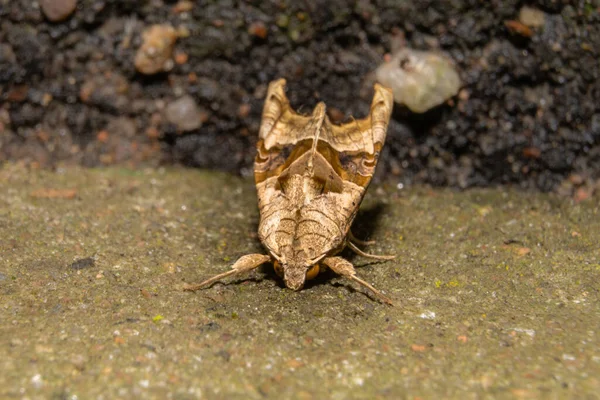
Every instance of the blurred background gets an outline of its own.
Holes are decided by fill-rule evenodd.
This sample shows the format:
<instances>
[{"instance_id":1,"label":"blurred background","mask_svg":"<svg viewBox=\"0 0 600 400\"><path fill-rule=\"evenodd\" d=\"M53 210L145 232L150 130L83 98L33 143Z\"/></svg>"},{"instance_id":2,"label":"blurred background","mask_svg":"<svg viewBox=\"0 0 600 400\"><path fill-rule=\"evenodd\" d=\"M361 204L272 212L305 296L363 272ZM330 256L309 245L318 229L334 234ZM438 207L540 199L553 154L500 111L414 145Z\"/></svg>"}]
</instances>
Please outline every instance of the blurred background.
<instances>
[{"instance_id":1,"label":"blurred background","mask_svg":"<svg viewBox=\"0 0 600 400\"><path fill-rule=\"evenodd\" d=\"M341 0L265 1L0 0L0 160L20 161L33 168L59 168L65 165L104 166L117 164L132 167L179 164L250 175L263 102L269 81L283 76L288 82L288 95L294 108L308 113L318 101L326 101L330 118L338 122L367 115L375 80L394 87L397 102L377 178L404 187L418 182L461 188L507 184L544 191L554 191L581 201L591 196L600 184L600 5L598 1L465 1Z\"/></svg>"}]
</instances>

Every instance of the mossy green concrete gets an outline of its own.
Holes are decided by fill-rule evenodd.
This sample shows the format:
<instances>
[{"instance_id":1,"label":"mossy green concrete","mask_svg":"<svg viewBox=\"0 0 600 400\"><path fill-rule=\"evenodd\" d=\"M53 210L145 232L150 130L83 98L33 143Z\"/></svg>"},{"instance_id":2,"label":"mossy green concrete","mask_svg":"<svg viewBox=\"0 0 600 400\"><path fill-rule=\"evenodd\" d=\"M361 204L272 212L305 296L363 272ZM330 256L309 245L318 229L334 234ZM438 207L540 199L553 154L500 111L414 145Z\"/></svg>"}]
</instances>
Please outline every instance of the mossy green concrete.
<instances>
[{"instance_id":1,"label":"mossy green concrete","mask_svg":"<svg viewBox=\"0 0 600 400\"><path fill-rule=\"evenodd\" d=\"M376 253L396 253L398 261L375 263L350 255L360 275L395 300L395 308L378 303L349 281L326 274L298 293L286 289L269 267L196 293L182 292L182 286L226 270L238 256L262 250L255 234L258 216L252 181L221 174L179 169L141 171L68 169L55 172L29 170L8 164L0 172L0 398L110 399L115 398L235 399L294 398L305 399L494 398L592 398L600 392L600 249L599 203L596 198L578 204L547 195L503 189L470 190L466 192L421 188L400 191L392 187L372 187L356 223L357 236L378 241L367 250ZM44 198L40 189L76 189L75 197Z\"/></svg>"}]
</instances>

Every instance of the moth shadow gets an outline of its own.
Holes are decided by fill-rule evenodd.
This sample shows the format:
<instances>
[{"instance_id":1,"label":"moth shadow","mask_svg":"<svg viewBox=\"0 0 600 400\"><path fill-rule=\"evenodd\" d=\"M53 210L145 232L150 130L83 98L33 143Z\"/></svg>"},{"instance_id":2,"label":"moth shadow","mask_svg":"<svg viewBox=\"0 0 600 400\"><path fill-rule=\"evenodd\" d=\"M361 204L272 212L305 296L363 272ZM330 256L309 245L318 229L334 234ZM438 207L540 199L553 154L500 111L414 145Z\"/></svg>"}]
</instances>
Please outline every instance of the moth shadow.
<instances>
[{"instance_id":1,"label":"moth shadow","mask_svg":"<svg viewBox=\"0 0 600 400\"><path fill-rule=\"evenodd\" d=\"M330 281L337 276L340 276L332 272L332 271L328 269L318 274L315 278L305 281L305 284L303 290L324 285L329 285L333 282Z\"/></svg>"},{"instance_id":2,"label":"moth shadow","mask_svg":"<svg viewBox=\"0 0 600 400\"><path fill-rule=\"evenodd\" d=\"M263 283L264 281L268 281L270 280L266 277L262 276L242 276L229 281L221 281L217 282L224 286L235 286L252 283L257 284ZM213 286L217 286L216 282Z\"/></svg>"},{"instance_id":3,"label":"moth shadow","mask_svg":"<svg viewBox=\"0 0 600 400\"><path fill-rule=\"evenodd\" d=\"M352 294L357 293L361 294L377 302L378 300L369 293L369 291L363 290L361 290L353 286L352 282L348 281L338 281L334 282L330 282L330 284L333 288L346 290L350 293Z\"/></svg>"},{"instance_id":4,"label":"moth shadow","mask_svg":"<svg viewBox=\"0 0 600 400\"><path fill-rule=\"evenodd\" d=\"M258 270L262 276L261 281L269 281L274 283L277 287L281 288L285 288L285 284L282 278L275 272L273 264L269 262L259 266Z\"/></svg>"},{"instance_id":5,"label":"moth shadow","mask_svg":"<svg viewBox=\"0 0 600 400\"><path fill-rule=\"evenodd\" d=\"M361 208L358 213L351 227L351 232L358 240L369 241L380 222L382 217L386 214L387 205L380 203L366 208Z\"/></svg>"}]
</instances>

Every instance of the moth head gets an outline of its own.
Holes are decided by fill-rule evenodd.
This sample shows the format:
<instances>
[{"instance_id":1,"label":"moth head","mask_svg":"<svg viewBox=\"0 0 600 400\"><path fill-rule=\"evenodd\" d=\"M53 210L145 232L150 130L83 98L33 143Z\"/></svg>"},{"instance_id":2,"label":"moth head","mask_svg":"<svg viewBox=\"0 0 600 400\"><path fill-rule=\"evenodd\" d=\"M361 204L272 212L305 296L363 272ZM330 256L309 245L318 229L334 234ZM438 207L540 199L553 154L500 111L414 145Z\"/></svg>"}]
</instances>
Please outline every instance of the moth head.
<instances>
[{"instance_id":1,"label":"moth head","mask_svg":"<svg viewBox=\"0 0 600 400\"><path fill-rule=\"evenodd\" d=\"M319 264L316 264L309 266L294 264L282 264L275 260L274 267L277 274L284 279L287 288L294 290L302 290L306 280L310 280L314 278L318 275L320 269Z\"/></svg>"}]
</instances>

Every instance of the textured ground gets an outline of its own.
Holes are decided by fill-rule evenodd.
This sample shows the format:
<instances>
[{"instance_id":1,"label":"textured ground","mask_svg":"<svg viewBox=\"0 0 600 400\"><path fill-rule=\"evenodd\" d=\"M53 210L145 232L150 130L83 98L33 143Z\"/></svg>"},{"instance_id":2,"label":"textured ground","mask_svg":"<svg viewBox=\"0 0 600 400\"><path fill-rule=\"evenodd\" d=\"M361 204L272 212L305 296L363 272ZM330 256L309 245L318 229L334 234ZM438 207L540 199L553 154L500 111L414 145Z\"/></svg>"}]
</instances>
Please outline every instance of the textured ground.
<instances>
[{"instance_id":1,"label":"textured ground","mask_svg":"<svg viewBox=\"0 0 600 400\"><path fill-rule=\"evenodd\" d=\"M78 0L76 11L63 22L49 23L34 0L0 0L0 159L24 159L36 165L53 166L63 162L87 165L180 163L248 174L267 82L279 77L288 78L292 105L307 111L320 100L326 101L335 120L368 112L370 74L404 38L408 47L445 52L456 63L465 87L451 104L443 105L423 115L414 115L398 107L394 115L380 175L405 185L416 182L459 187L482 186L504 182L573 194L583 186L583 198L597 187L600 171L600 3L596 0L565 1L543 0L524 2L543 13L542 26L526 26L518 19L523 0L476 2L464 0L442 1L339 0L283 1L162 1ZM142 32L152 24L169 24L183 32L174 48L175 67L169 72L150 77L135 72L134 57L142 42ZM203 125L184 133L164 116L165 109L187 93L194 99ZM73 0L55 0L59 5Z\"/></svg>"},{"instance_id":2,"label":"textured ground","mask_svg":"<svg viewBox=\"0 0 600 400\"><path fill-rule=\"evenodd\" d=\"M133 398L278 398L313 399L436 398L442 393L448 398L594 398L600 390L600 296L598 284L600 277L600 208L596 198L576 204L558 197L505 190L478 189L462 192L416 188L406 190L374 185L356 222L357 236L379 241L370 251L398 254L397 261L374 264L355 256L360 275L396 300L395 308L377 303L345 280L327 274L299 293L288 290L268 267L243 279L195 293L181 292L181 286L225 270L237 256L261 250L255 234L257 219L256 202L252 182L227 175L180 169L133 171L121 169L95 170L61 169L51 174L6 164L0 175L0 398L55 398L82 399Z\"/></svg>"}]
</instances>

